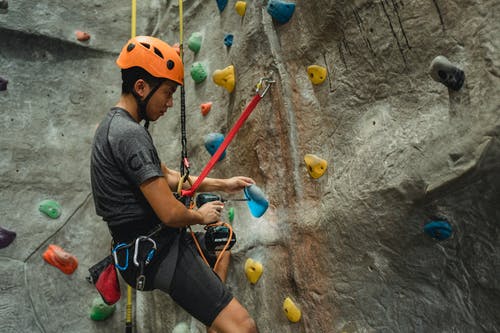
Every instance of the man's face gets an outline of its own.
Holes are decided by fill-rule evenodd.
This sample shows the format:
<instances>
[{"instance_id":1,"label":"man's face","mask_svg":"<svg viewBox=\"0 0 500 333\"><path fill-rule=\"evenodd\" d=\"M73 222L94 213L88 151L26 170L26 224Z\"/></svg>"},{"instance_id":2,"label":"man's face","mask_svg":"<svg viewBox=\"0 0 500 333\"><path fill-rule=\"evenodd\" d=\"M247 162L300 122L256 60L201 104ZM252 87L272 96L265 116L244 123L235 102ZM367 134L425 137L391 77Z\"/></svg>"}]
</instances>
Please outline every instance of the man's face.
<instances>
[{"instance_id":1,"label":"man's face","mask_svg":"<svg viewBox=\"0 0 500 333\"><path fill-rule=\"evenodd\" d=\"M154 93L149 102L147 106L147 113L148 117L151 121L155 121L165 114L167 111L167 109L173 106L173 95L177 88L177 84L168 80L163 82L158 90Z\"/></svg>"}]
</instances>

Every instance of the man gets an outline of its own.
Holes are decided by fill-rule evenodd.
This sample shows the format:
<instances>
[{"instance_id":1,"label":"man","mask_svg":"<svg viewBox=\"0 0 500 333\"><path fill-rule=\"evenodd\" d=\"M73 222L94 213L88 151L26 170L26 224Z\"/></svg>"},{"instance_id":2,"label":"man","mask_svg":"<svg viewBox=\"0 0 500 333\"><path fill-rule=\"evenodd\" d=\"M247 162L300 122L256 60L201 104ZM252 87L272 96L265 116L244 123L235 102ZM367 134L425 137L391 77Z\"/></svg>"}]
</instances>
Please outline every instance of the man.
<instances>
[{"instance_id":1,"label":"man","mask_svg":"<svg viewBox=\"0 0 500 333\"><path fill-rule=\"evenodd\" d=\"M246 310L231 294L224 284L229 258L228 254L223 258L217 275L202 260L190 235L185 232L185 227L196 224L205 225L219 220L223 206L221 201L208 202L196 210L189 210L175 198L172 191L177 190L180 174L167 168L159 159L157 152L147 128L149 121L157 121L173 104L173 95L178 85L183 85L183 63L174 48L154 37L139 36L131 39L123 48L117 60L118 65L122 71L122 93L120 99L103 120L96 131L91 153L91 181L96 211L107 223L113 238L114 245L133 243L139 236L146 235L161 223L165 226L160 233L151 238L157 243L158 248L150 263L138 265L133 259L134 248L116 251L122 277L130 286L136 286L139 276L144 276L143 290L159 289L169 294L174 301L207 326L207 331L220 333L257 332L256 325ZM236 192L254 183L251 178L239 176L226 179L205 178L198 189L202 192L215 191ZM144 251L139 250L140 261L144 258ZM145 126L139 125L142 120L146 122ZM195 181L197 177L191 177L191 182ZM213 258L213 254L205 253L209 257Z\"/></svg>"}]
</instances>

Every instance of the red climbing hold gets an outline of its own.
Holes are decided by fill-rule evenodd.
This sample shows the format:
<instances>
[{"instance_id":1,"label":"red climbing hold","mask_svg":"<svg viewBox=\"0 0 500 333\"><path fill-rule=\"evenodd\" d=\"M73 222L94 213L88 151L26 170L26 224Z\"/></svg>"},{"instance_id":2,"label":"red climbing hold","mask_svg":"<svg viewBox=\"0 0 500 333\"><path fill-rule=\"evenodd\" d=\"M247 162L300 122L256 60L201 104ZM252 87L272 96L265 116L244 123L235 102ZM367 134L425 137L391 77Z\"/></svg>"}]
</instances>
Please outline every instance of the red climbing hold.
<instances>
[{"instance_id":1,"label":"red climbing hold","mask_svg":"<svg viewBox=\"0 0 500 333\"><path fill-rule=\"evenodd\" d=\"M206 103L202 103L200 106L202 115L205 116L210 112L212 104L212 102L208 102Z\"/></svg>"},{"instance_id":2,"label":"red climbing hold","mask_svg":"<svg viewBox=\"0 0 500 333\"><path fill-rule=\"evenodd\" d=\"M66 274L72 274L76 269L78 265L78 261L77 261L76 257L66 252L60 247L51 243L43 254L43 259L48 263L56 267Z\"/></svg>"},{"instance_id":3,"label":"red climbing hold","mask_svg":"<svg viewBox=\"0 0 500 333\"><path fill-rule=\"evenodd\" d=\"M79 30L75 32L76 37L78 41L87 41L89 40L91 36L87 32L79 31Z\"/></svg>"}]
</instances>

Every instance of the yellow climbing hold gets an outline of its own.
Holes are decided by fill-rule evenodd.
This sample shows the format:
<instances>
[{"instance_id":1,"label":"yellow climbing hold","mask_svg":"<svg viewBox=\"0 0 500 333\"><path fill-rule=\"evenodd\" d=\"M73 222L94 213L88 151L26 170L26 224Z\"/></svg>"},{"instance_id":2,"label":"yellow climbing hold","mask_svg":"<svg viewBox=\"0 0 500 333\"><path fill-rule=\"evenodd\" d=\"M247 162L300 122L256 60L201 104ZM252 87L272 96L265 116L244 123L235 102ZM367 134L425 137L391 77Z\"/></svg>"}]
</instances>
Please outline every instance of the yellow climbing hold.
<instances>
[{"instance_id":1,"label":"yellow climbing hold","mask_svg":"<svg viewBox=\"0 0 500 333\"><path fill-rule=\"evenodd\" d=\"M261 263L250 258L248 258L245 264L245 271L247 278L251 284L256 284L262 274L263 270L263 266Z\"/></svg>"},{"instance_id":2,"label":"yellow climbing hold","mask_svg":"<svg viewBox=\"0 0 500 333\"><path fill-rule=\"evenodd\" d=\"M283 310L290 321L295 323L299 321L301 317L301 312L300 310L288 296L284 301L283 306Z\"/></svg>"},{"instance_id":3,"label":"yellow climbing hold","mask_svg":"<svg viewBox=\"0 0 500 333\"><path fill-rule=\"evenodd\" d=\"M234 90L235 82L235 74L234 67L235 66L231 65L223 69L214 71L213 75L213 79L214 83L218 85L223 87L230 93Z\"/></svg>"},{"instance_id":4,"label":"yellow climbing hold","mask_svg":"<svg viewBox=\"0 0 500 333\"><path fill-rule=\"evenodd\" d=\"M314 178L318 178L322 176L325 172L327 168L327 161L313 154L307 154L304 156L304 160L306 164L308 172L309 172L310 176Z\"/></svg>"},{"instance_id":5,"label":"yellow climbing hold","mask_svg":"<svg viewBox=\"0 0 500 333\"><path fill-rule=\"evenodd\" d=\"M312 65L307 68L307 71L309 78L313 84L320 84L324 82L327 76L327 69L324 67L317 65Z\"/></svg>"},{"instance_id":6,"label":"yellow climbing hold","mask_svg":"<svg viewBox=\"0 0 500 333\"><path fill-rule=\"evenodd\" d=\"M244 1L237 1L235 5L235 9L238 14L243 17L245 15L246 9L246 2Z\"/></svg>"}]
</instances>

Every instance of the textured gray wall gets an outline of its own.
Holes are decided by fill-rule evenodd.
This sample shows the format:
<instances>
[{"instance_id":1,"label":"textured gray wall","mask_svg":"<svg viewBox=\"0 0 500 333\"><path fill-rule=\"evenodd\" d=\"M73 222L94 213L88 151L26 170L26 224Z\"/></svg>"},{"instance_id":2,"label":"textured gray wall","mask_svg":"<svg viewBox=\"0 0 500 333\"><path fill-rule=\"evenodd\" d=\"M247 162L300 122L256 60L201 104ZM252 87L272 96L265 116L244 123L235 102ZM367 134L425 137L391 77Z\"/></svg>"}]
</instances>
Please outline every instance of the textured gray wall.
<instances>
[{"instance_id":1,"label":"textured gray wall","mask_svg":"<svg viewBox=\"0 0 500 333\"><path fill-rule=\"evenodd\" d=\"M255 318L262 332L499 332L500 322L500 209L498 203L500 196L500 111L500 2L492 0L389 0L296 1L297 8L289 24L276 25L266 11L266 1L249 1L245 18L237 15L230 0L225 12L219 13L215 1L189 0L184 2L185 42L193 31L203 33L202 50L196 55L186 49L186 69L196 60L206 64L210 72L234 64L238 82L232 95L212 83L211 78L197 85L186 75L189 151L194 174L201 170L210 157L203 147L203 136L211 132L227 133L251 98L258 78L273 69L277 82L255 110L211 175L225 177L240 174L252 176L269 197L272 206L261 219L253 219L244 205L237 205L234 225L238 238L227 283ZM17 232L17 239L8 247L0 250L0 332L116 332L123 329L125 297L119 302L117 311L108 321L95 323L87 317L96 291L84 280L89 266L104 256L110 239L105 226L95 214L89 186L89 151L95 125L119 96L119 72L113 62L130 33L130 4L116 1L100 2L34 1L10 1L8 10L0 11L0 76L9 79L8 91L0 92L1 123L0 168L1 185L0 226ZM178 322L188 322L193 333L204 329L162 293L153 292L136 295L138 332L170 332ZM177 1L139 1L137 34L152 34L173 43L178 40ZM180 153L178 99L174 108L150 128L163 160L176 169ZM457 93L432 80L427 73L431 60L441 53L466 72L466 83ZM43 261L41 255L49 243L57 244L78 257L80 267L69 277ZM451 239L439 243L423 235L422 226L433 214L448 218L456 231ZM302 156L315 153L330 162L327 173L319 179L309 178ZM264 274L254 287L247 282L242 268L248 256L263 262ZM37 211L40 200L56 199L64 206L61 218L53 221ZM284 297L291 296L302 309L303 319L297 324L289 323L281 309ZM305 70L311 63L329 67L329 77L322 85L312 86ZM88 43L75 41L74 30L88 31L92 37ZM199 103L213 101L212 112L205 118L199 113ZM228 49L222 42L225 33L235 34L234 45Z\"/></svg>"}]
</instances>

